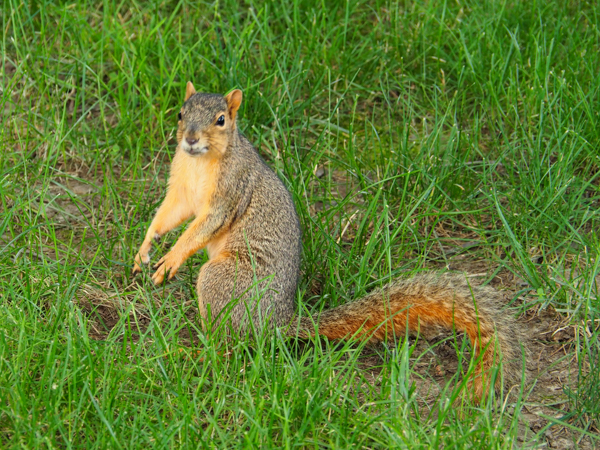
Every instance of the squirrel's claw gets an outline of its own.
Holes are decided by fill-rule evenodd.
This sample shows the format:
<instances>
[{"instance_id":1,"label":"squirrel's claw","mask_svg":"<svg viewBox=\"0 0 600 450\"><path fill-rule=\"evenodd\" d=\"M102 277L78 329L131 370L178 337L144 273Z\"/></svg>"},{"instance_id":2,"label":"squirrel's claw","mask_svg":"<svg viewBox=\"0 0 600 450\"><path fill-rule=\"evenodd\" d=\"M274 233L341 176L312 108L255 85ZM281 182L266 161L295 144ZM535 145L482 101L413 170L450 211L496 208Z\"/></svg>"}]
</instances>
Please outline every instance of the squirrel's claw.
<instances>
[{"instance_id":1,"label":"squirrel's claw","mask_svg":"<svg viewBox=\"0 0 600 450\"><path fill-rule=\"evenodd\" d=\"M158 285L162 283L167 273L168 273L168 280L172 279L177 272L181 264L177 259L173 253L174 252L169 252L158 261L153 267L156 270L152 277L153 282Z\"/></svg>"},{"instance_id":2,"label":"squirrel's claw","mask_svg":"<svg viewBox=\"0 0 600 450\"><path fill-rule=\"evenodd\" d=\"M132 275L136 275L142 272L142 268L141 267L142 264L148 264L150 259L148 255L146 253L143 257L141 253L138 253L135 258L134 261L134 266L132 270Z\"/></svg>"},{"instance_id":3,"label":"squirrel's claw","mask_svg":"<svg viewBox=\"0 0 600 450\"><path fill-rule=\"evenodd\" d=\"M152 280L156 286L160 284L164 281L165 273L160 271L160 269L159 268L152 276Z\"/></svg>"},{"instance_id":4,"label":"squirrel's claw","mask_svg":"<svg viewBox=\"0 0 600 450\"><path fill-rule=\"evenodd\" d=\"M142 272L142 270L140 266L139 266L137 262L134 262L134 267L132 269L132 275L137 275Z\"/></svg>"},{"instance_id":5,"label":"squirrel's claw","mask_svg":"<svg viewBox=\"0 0 600 450\"><path fill-rule=\"evenodd\" d=\"M164 279L166 272L166 268L163 263L164 261L164 256L160 261L153 265L153 269L155 269L155 271L151 278L152 278L153 283L157 285L161 284L164 280Z\"/></svg>"}]
</instances>

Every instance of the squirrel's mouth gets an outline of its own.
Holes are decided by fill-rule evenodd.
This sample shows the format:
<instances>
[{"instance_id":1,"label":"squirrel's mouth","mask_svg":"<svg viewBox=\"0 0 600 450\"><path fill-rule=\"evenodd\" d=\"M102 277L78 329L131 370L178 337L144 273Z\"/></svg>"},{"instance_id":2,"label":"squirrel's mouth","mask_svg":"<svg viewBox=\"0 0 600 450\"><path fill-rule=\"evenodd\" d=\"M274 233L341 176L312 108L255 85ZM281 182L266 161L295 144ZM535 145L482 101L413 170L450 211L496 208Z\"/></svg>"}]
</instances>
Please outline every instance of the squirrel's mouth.
<instances>
[{"instance_id":1,"label":"squirrel's mouth","mask_svg":"<svg viewBox=\"0 0 600 450\"><path fill-rule=\"evenodd\" d=\"M196 146L198 147L192 147L184 148L185 151L189 154L193 156L201 155L206 153L207 151L208 153L208 147L206 146L202 147Z\"/></svg>"},{"instance_id":2,"label":"squirrel's mouth","mask_svg":"<svg viewBox=\"0 0 600 450\"><path fill-rule=\"evenodd\" d=\"M182 149L187 153L193 156L201 155L208 152L208 145L206 145L206 142L198 142L191 145L184 138L180 144Z\"/></svg>"}]
</instances>

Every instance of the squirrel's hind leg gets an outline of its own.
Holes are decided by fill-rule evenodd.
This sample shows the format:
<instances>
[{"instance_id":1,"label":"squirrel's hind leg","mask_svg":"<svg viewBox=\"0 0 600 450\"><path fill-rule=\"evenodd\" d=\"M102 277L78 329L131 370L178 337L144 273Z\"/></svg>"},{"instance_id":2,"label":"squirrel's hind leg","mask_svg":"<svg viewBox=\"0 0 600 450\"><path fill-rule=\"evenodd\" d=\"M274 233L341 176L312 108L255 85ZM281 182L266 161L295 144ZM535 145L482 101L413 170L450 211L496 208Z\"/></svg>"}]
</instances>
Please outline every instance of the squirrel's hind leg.
<instances>
[{"instance_id":1,"label":"squirrel's hind leg","mask_svg":"<svg viewBox=\"0 0 600 450\"><path fill-rule=\"evenodd\" d=\"M236 334L243 336L248 330L248 326L252 323L252 331L257 334L263 331L269 321L279 322L280 317L270 317L278 312L276 302L269 289L269 278L263 279L255 274L257 268L249 261L235 256L224 250L216 257L211 259L203 265L200 271L197 283L197 289L200 314L204 322L203 329L209 328L213 331L217 331L220 326L224 325L227 335Z\"/></svg>"}]
</instances>

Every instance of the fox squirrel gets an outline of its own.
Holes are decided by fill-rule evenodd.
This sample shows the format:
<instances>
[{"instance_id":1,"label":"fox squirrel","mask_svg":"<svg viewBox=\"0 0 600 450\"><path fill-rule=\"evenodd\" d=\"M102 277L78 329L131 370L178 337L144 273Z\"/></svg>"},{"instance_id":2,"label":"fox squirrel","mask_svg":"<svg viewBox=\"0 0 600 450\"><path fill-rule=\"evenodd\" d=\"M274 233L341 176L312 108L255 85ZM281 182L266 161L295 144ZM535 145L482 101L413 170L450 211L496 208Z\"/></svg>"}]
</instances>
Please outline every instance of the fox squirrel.
<instances>
[{"instance_id":1,"label":"fox squirrel","mask_svg":"<svg viewBox=\"0 0 600 450\"><path fill-rule=\"evenodd\" d=\"M255 330L285 326L288 334L305 338L317 334L335 340L353 338L379 342L389 336L418 333L428 337L442 330L456 330L467 335L480 359L468 383L477 402L484 397L489 387L490 369L502 360L506 378L517 378L518 334L513 320L508 313L501 313L501 296L495 289L469 285L463 276L420 275L410 279L397 280L359 300L325 311L318 316L298 318L295 314L295 294L299 277L301 246L301 235L298 217L290 194L276 175L263 161L254 147L237 129L236 116L242 100L242 92L236 89L226 96L198 93L188 81L183 105L179 113L177 136L178 145L172 163L166 196L153 219L135 259L134 274L141 271L141 264L148 264L152 242L190 218L194 218L169 252L158 261L151 279L158 285L167 275L170 280L186 259L201 249L207 249L209 261L202 266L197 283L199 310L205 320L209 304L213 326L219 325L223 315L227 315L227 324L239 333L247 332L251 321Z\"/></svg>"}]
</instances>

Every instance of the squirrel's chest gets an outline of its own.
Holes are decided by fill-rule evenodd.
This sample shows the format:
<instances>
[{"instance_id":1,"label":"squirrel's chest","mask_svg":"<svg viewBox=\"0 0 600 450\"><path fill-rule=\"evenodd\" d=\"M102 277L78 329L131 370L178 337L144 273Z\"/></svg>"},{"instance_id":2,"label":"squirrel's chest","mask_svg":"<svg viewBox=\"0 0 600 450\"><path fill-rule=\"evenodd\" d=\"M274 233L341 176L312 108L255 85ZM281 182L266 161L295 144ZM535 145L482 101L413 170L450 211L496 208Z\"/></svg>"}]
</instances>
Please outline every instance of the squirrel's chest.
<instances>
[{"instance_id":1,"label":"squirrel's chest","mask_svg":"<svg viewBox=\"0 0 600 450\"><path fill-rule=\"evenodd\" d=\"M201 158L186 158L186 160L179 161L173 166L174 172L171 176L175 182L170 188L175 190L181 201L185 201L194 212L196 216L208 205L215 191L217 183L217 168L216 164L213 160Z\"/></svg>"}]
</instances>

